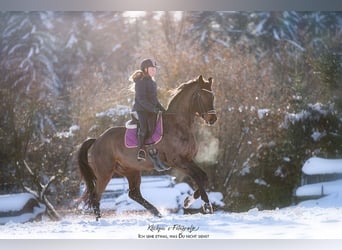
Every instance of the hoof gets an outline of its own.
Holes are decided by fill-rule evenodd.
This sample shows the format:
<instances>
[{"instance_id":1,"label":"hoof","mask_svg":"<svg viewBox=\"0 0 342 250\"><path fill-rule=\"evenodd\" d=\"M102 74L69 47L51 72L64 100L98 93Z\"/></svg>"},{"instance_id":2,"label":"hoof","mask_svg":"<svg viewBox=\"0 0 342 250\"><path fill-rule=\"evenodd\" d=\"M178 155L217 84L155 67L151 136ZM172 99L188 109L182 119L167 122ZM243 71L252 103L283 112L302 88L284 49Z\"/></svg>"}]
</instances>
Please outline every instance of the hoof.
<instances>
[{"instance_id":1,"label":"hoof","mask_svg":"<svg viewBox=\"0 0 342 250\"><path fill-rule=\"evenodd\" d=\"M96 218L96 221L100 220L98 219L101 218L101 214L99 209L94 209L94 213Z\"/></svg>"},{"instance_id":2,"label":"hoof","mask_svg":"<svg viewBox=\"0 0 342 250\"><path fill-rule=\"evenodd\" d=\"M204 215L205 214L211 214L213 213L213 209L211 203L204 203L202 207Z\"/></svg>"},{"instance_id":3,"label":"hoof","mask_svg":"<svg viewBox=\"0 0 342 250\"><path fill-rule=\"evenodd\" d=\"M155 208L153 209L150 210L150 211L155 217L162 218L163 217L161 213Z\"/></svg>"}]
</instances>

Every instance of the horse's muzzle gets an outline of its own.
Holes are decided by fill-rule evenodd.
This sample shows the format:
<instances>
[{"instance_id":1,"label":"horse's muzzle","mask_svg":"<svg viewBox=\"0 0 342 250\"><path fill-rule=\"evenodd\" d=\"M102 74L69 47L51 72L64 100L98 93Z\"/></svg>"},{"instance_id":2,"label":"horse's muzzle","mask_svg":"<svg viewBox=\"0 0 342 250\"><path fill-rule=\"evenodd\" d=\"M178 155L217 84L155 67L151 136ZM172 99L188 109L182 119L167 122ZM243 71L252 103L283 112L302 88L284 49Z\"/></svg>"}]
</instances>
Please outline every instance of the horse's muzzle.
<instances>
[{"instance_id":1,"label":"horse's muzzle","mask_svg":"<svg viewBox=\"0 0 342 250\"><path fill-rule=\"evenodd\" d=\"M207 121L208 124L212 125L217 121L217 117L216 114L209 114L208 117L209 117Z\"/></svg>"},{"instance_id":2,"label":"horse's muzzle","mask_svg":"<svg viewBox=\"0 0 342 250\"><path fill-rule=\"evenodd\" d=\"M202 117L206 122L209 125L213 125L217 120L216 112L213 110L214 111L210 111L207 113L202 115Z\"/></svg>"}]
</instances>

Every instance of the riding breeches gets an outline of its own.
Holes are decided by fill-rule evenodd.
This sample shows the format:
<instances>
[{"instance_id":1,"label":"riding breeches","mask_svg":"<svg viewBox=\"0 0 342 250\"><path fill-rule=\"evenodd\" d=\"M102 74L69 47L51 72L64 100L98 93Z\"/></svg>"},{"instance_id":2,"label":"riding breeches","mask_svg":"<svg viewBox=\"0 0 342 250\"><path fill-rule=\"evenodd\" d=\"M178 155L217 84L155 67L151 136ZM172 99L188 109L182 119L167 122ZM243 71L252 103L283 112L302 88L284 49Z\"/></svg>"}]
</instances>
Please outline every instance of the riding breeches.
<instances>
[{"instance_id":1,"label":"riding breeches","mask_svg":"<svg viewBox=\"0 0 342 250\"><path fill-rule=\"evenodd\" d=\"M139 122L138 134L139 140L139 145L140 143L142 147L142 145L147 138L151 137L155 129L156 125L157 114L156 113L141 111L137 111Z\"/></svg>"}]
</instances>

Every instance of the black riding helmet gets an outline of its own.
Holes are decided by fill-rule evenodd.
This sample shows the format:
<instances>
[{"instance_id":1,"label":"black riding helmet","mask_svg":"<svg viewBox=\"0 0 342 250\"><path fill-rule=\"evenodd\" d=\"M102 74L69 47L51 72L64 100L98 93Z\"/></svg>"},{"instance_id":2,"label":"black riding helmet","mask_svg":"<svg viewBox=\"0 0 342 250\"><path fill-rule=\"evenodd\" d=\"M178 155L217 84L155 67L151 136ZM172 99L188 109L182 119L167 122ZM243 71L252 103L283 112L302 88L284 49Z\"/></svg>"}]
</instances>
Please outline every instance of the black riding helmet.
<instances>
[{"instance_id":1,"label":"black riding helmet","mask_svg":"<svg viewBox=\"0 0 342 250\"><path fill-rule=\"evenodd\" d=\"M147 68L150 67L156 67L156 63L155 62L153 63L154 62L150 59L144 59L141 63L140 69L143 71Z\"/></svg>"}]
</instances>

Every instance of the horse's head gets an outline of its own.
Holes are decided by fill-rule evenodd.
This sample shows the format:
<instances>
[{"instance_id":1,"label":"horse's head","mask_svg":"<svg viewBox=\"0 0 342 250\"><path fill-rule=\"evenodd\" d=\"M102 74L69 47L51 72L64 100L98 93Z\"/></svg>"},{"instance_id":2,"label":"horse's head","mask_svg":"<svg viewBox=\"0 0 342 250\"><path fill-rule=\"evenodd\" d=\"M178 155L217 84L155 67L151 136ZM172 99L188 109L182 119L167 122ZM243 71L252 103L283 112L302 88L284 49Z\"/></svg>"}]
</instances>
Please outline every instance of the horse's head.
<instances>
[{"instance_id":1,"label":"horse's head","mask_svg":"<svg viewBox=\"0 0 342 250\"><path fill-rule=\"evenodd\" d=\"M197 115L206 121L207 124L211 125L215 123L217 119L216 114L214 107L214 95L212 91L212 84L213 82L212 77L205 81L201 75L195 79L189 81L180 85L177 89L175 89L167 110L168 114L178 114Z\"/></svg>"},{"instance_id":2,"label":"horse's head","mask_svg":"<svg viewBox=\"0 0 342 250\"><path fill-rule=\"evenodd\" d=\"M213 81L212 78L209 78L208 81L204 80L201 74L196 80L195 78L195 82L197 82L197 86L198 86L193 96L193 111L197 114L203 119L204 119L207 124L211 125L215 123L217 119L216 112L214 108L214 95L212 89L212 85Z\"/></svg>"}]
</instances>

